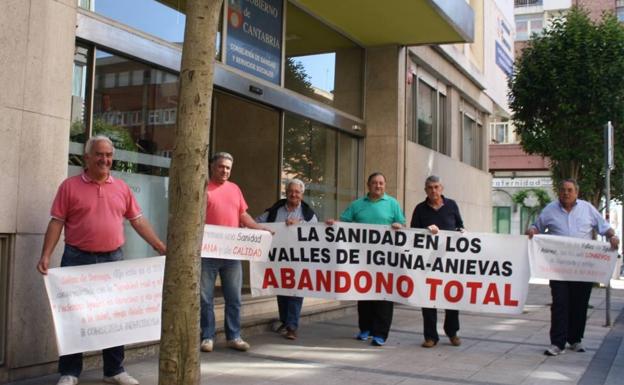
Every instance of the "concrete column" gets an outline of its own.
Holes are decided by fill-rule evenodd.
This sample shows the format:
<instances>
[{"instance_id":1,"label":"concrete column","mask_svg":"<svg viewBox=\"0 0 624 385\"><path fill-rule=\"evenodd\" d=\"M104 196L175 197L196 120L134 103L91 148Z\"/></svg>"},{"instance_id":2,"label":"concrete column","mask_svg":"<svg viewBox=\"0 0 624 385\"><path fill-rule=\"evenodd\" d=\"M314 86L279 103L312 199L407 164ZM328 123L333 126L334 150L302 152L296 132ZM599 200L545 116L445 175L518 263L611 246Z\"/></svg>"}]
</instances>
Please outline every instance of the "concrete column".
<instances>
[{"instance_id":1,"label":"concrete column","mask_svg":"<svg viewBox=\"0 0 624 385\"><path fill-rule=\"evenodd\" d=\"M0 15L0 82L4 87L0 97L0 175L4 176L0 188L0 232L14 234L15 252L9 262L9 306L6 356L9 379L37 373L24 374L30 369L15 369L55 361L57 356L51 317L42 278L35 268L40 255L43 236L49 219L50 205L59 184L66 176L71 102L72 68L75 40L76 0L3 0ZM58 251L52 265L58 265Z\"/></svg>"},{"instance_id":2,"label":"concrete column","mask_svg":"<svg viewBox=\"0 0 624 385\"><path fill-rule=\"evenodd\" d=\"M405 84L406 80L405 63L405 49L398 46L386 46L367 49L365 88L365 112L366 128L365 151L365 178L371 173L377 171L384 173L387 179L386 192L403 202L405 138Z\"/></svg>"}]
</instances>

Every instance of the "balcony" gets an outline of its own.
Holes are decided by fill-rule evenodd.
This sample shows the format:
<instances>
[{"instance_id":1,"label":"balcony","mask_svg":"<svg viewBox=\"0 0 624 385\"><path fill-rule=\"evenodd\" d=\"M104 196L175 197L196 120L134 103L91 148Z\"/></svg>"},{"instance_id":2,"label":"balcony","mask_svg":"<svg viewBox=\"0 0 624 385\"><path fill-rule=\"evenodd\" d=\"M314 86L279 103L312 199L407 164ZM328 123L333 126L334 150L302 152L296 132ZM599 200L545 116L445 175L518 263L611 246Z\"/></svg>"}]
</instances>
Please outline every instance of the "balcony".
<instances>
[{"instance_id":1,"label":"balcony","mask_svg":"<svg viewBox=\"0 0 624 385\"><path fill-rule=\"evenodd\" d=\"M528 14L543 13L544 11L544 0L514 0L514 15L521 15Z\"/></svg>"},{"instance_id":2,"label":"balcony","mask_svg":"<svg viewBox=\"0 0 624 385\"><path fill-rule=\"evenodd\" d=\"M543 6L543 0L514 0L514 8L535 7L539 6Z\"/></svg>"}]
</instances>

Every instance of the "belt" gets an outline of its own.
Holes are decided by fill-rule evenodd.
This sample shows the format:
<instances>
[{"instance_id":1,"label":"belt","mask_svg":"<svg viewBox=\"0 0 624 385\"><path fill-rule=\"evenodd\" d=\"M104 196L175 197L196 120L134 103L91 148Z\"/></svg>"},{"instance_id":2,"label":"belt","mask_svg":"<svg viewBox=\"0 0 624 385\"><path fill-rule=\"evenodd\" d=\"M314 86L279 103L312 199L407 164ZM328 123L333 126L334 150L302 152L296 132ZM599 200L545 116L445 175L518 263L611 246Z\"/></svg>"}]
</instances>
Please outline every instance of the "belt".
<instances>
[{"instance_id":1,"label":"belt","mask_svg":"<svg viewBox=\"0 0 624 385\"><path fill-rule=\"evenodd\" d=\"M69 244L66 244L66 246L70 247L82 253L97 256L105 255L109 255L113 253L118 251L120 248L115 249L111 251L92 251L84 250Z\"/></svg>"}]
</instances>

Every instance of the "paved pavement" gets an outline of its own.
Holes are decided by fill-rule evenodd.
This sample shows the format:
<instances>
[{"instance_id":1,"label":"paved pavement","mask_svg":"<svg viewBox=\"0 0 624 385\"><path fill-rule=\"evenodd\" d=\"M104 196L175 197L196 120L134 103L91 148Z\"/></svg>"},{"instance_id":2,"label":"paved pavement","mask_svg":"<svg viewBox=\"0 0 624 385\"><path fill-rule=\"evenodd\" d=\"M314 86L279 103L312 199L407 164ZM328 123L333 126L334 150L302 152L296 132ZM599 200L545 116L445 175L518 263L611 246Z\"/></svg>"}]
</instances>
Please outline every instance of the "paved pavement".
<instances>
[{"instance_id":1,"label":"paved pavement","mask_svg":"<svg viewBox=\"0 0 624 385\"><path fill-rule=\"evenodd\" d=\"M550 293L548 286L532 284L524 314L509 316L461 312L460 316L462 345L454 348L444 337L434 349L420 348L422 321L419 309L400 305L395 306L393 326L386 347L375 347L351 338L356 331L357 317L354 311L333 320L305 323L300 326L299 340L289 341L274 333L268 332L247 336L253 348L245 354L225 348L223 341L218 341L213 353L202 353L202 384L221 385L290 385L339 385L359 384L409 385L494 384L547 385L572 384L588 385L607 384L624 384L624 290L612 290L612 320L616 321L612 328L605 327L605 289L593 289L584 343L589 350L584 353L567 352L557 357L545 357L543 352L548 343ZM157 384L157 357L127 363L126 369L145 385ZM15 385L55 385L58 375L11 383ZM91 370L84 373L80 380L81 384L101 384L100 370ZM442 328L443 312L439 312L438 327Z\"/></svg>"}]
</instances>

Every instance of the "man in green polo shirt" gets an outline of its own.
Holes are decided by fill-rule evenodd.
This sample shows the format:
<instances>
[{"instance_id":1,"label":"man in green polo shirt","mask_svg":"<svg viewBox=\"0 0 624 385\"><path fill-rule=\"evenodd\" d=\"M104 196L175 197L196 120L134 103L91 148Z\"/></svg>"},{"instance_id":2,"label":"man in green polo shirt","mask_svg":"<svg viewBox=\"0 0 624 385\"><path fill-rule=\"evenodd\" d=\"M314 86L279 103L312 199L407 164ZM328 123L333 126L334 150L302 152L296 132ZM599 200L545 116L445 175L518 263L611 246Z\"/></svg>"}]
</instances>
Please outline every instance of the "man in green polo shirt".
<instances>
[{"instance_id":1,"label":"man in green polo shirt","mask_svg":"<svg viewBox=\"0 0 624 385\"><path fill-rule=\"evenodd\" d=\"M395 229L399 229L403 227L406 221L398 201L385 193L386 180L384 175L379 172L375 172L369 176L367 183L368 191L366 196L352 202L340 216L340 221L358 223L390 225ZM368 300L366 301L358 301L358 320L360 332L355 337L360 340L365 341L372 336L372 344L376 346L383 346L388 336L393 316L393 302L377 300ZM333 219L325 222L329 225L333 224Z\"/></svg>"}]
</instances>

